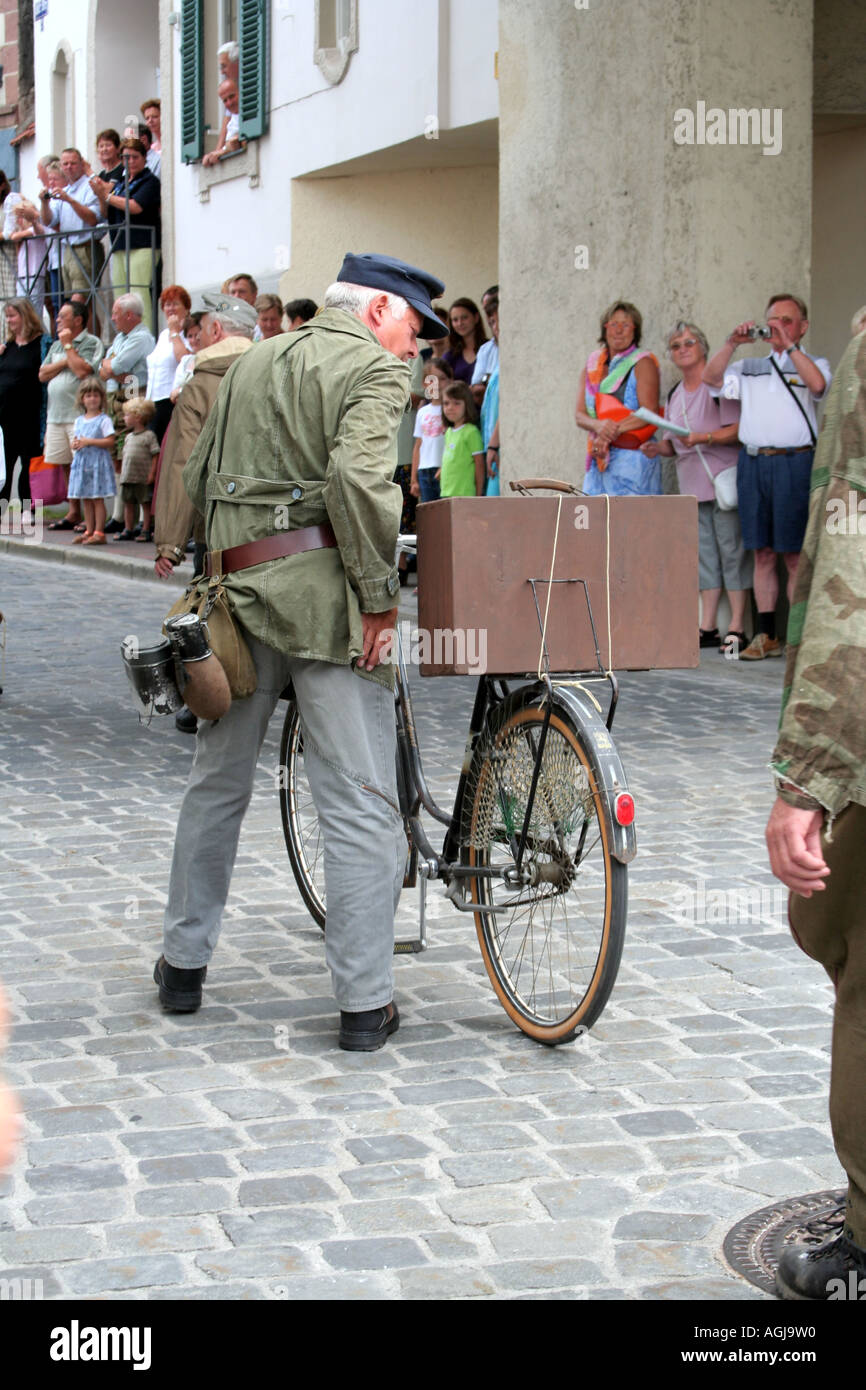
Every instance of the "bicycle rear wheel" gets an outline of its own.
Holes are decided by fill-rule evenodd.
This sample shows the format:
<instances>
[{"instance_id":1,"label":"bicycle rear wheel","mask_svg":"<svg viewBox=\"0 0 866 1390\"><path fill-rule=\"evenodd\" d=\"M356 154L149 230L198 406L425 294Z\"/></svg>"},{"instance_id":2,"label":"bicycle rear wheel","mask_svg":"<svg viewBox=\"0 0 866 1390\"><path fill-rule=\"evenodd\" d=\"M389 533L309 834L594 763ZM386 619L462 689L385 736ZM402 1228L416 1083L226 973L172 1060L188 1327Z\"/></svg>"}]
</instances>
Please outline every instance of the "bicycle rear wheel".
<instances>
[{"instance_id":1,"label":"bicycle rear wheel","mask_svg":"<svg viewBox=\"0 0 866 1390\"><path fill-rule=\"evenodd\" d=\"M310 914L323 930L325 926L325 892L323 840L317 814L304 768L303 737L297 706L290 700L283 729L280 753L280 807L283 830L290 862L296 882Z\"/></svg>"},{"instance_id":2,"label":"bicycle rear wheel","mask_svg":"<svg viewBox=\"0 0 866 1390\"><path fill-rule=\"evenodd\" d=\"M561 710L551 714L520 875L516 878L516 849L524 822L545 714L530 688L509 698L497 711L475 755L464 802L464 857L471 866L512 870L512 880L479 876L470 880L471 899L481 907L496 907L496 913L476 912L475 923L486 971L501 1002L515 1024L535 1040L552 1045L572 1040L579 1027L588 1028L599 1017L613 988L624 943L627 902L627 867L613 857L585 733Z\"/></svg>"}]
</instances>

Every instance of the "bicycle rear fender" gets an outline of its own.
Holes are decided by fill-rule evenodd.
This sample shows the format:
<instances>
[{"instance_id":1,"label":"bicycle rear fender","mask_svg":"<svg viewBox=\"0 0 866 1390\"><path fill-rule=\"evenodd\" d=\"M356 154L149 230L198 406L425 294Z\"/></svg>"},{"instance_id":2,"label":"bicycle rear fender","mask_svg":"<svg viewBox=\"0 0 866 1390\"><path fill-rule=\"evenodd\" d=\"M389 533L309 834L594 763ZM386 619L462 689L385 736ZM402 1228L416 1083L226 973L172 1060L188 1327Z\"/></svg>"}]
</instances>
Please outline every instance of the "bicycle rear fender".
<instances>
[{"instance_id":1,"label":"bicycle rear fender","mask_svg":"<svg viewBox=\"0 0 866 1390\"><path fill-rule=\"evenodd\" d=\"M567 714L584 738L584 747L591 764L601 798L601 804L609 837L612 855L621 863L627 864L635 857L637 850L635 825L622 826L617 822L614 812L615 797L628 789L626 775L614 742L601 714L588 691L578 684L553 683L554 712L558 709Z\"/></svg>"}]
</instances>

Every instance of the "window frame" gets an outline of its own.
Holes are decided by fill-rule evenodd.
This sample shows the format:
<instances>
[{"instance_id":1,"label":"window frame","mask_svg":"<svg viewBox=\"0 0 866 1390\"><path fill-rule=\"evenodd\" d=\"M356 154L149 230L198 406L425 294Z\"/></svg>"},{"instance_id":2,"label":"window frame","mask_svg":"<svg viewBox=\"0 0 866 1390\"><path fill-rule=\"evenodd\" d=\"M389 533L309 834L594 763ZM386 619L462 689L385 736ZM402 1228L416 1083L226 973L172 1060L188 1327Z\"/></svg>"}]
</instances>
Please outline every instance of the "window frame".
<instances>
[{"instance_id":1,"label":"window frame","mask_svg":"<svg viewBox=\"0 0 866 1390\"><path fill-rule=\"evenodd\" d=\"M314 62L330 85L336 85L341 82L348 68L352 54L358 51L359 44L358 31L358 0L315 0L314 57ZM323 8L324 4L333 4L335 8L335 31L337 42L335 47L321 45L321 33L323 17ZM339 8L342 2L348 5L348 28L346 34L336 34L336 23L339 19Z\"/></svg>"}]
</instances>

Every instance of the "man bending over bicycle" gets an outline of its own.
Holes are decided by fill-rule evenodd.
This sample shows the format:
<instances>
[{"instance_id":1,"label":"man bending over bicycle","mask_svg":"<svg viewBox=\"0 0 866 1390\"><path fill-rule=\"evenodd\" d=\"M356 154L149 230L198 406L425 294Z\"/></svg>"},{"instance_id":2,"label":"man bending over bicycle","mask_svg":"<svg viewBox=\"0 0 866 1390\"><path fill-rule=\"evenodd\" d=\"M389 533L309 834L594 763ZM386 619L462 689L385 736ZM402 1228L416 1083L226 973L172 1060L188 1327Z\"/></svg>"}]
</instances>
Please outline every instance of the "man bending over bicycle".
<instances>
[{"instance_id":1,"label":"man bending over bicycle","mask_svg":"<svg viewBox=\"0 0 866 1390\"><path fill-rule=\"evenodd\" d=\"M399 580L394 559L403 496L394 482L397 431L408 399L409 360L417 356L416 335L441 339L448 329L434 317L430 300L445 291L437 277L386 256L348 254L319 315L294 332L262 343L231 367L184 473L184 486L205 517L207 544L255 662L258 686L251 698L234 701L225 719L199 725L195 758L180 812L164 924L164 951L153 971L164 1008L190 1013L200 1007L205 973L218 939L243 817L250 799L258 754L273 710L286 686L293 685L303 730L305 766L323 834L327 914L326 955L341 1016L339 1042L345 1050L375 1051L399 1025L392 978L394 915L405 868L405 843L396 790L392 666L382 664L384 634L394 626Z\"/></svg>"}]
</instances>

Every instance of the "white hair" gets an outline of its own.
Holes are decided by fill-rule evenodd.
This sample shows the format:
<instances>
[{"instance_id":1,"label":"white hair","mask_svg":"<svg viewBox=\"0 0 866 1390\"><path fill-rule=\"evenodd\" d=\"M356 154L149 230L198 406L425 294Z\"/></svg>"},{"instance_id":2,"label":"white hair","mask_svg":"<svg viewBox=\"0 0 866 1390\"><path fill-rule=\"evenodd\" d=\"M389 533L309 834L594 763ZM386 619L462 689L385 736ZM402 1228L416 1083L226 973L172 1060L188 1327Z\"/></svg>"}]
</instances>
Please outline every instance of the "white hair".
<instances>
[{"instance_id":1,"label":"white hair","mask_svg":"<svg viewBox=\"0 0 866 1390\"><path fill-rule=\"evenodd\" d=\"M383 293L386 295L389 309L394 319L399 320L404 318L409 307L408 302L398 295L371 287L338 281L329 286L324 295L323 307L342 309L358 317L362 316L372 301Z\"/></svg>"},{"instance_id":2,"label":"white hair","mask_svg":"<svg viewBox=\"0 0 866 1390\"><path fill-rule=\"evenodd\" d=\"M709 357L709 344L706 336L701 329L689 321L680 319L670 330L665 338L667 356L671 358L670 341L679 334L686 331L691 332L697 341L705 358Z\"/></svg>"},{"instance_id":3,"label":"white hair","mask_svg":"<svg viewBox=\"0 0 866 1390\"><path fill-rule=\"evenodd\" d=\"M144 313L144 305L141 296L135 292L131 291L121 295L116 298L115 303L121 310L134 313L141 319Z\"/></svg>"},{"instance_id":4,"label":"white hair","mask_svg":"<svg viewBox=\"0 0 866 1390\"><path fill-rule=\"evenodd\" d=\"M862 332L866 329L866 305L856 311L851 321L851 335L855 336Z\"/></svg>"},{"instance_id":5,"label":"white hair","mask_svg":"<svg viewBox=\"0 0 866 1390\"><path fill-rule=\"evenodd\" d=\"M215 310L206 310L201 319L210 318L219 323L227 336L241 336L252 340L255 329L255 325L250 326L240 323L236 315L230 312L222 312Z\"/></svg>"},{"instance_id":6,"label":"white hair","mask_svg":"<svg viewBox=\"0 0 866 1390\"><path fill-rule=\"evenodd\" d=\"M237 42L233 41L229 41L220 46L217 51L217 56L226 55L229 61L233 63L239 61L239 46Z\"/></svg>"}]
</instances>

